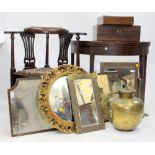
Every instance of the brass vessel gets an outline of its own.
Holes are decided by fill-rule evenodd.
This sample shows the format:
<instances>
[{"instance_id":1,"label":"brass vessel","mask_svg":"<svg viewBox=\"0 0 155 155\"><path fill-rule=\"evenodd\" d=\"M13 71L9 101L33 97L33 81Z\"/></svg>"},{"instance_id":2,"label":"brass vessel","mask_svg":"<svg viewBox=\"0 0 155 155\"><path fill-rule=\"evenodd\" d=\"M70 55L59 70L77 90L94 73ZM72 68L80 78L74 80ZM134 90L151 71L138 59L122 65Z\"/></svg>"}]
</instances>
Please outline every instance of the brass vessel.
<instances>
[{"instance_id":1,"label":"brass vessel","mask_svg":"<svg viewBox=\"0 0 155 155\"><path fill-rule=\"evenodd\" d=\"M143 117L144 109L144 105L142 101L138 98L134 97L135 90L134 92L133 90L126 88L122 88L118 93L118 95L115 95L110 101L110 110L109 115L110 121L114 126L116 129L121 130L126 130L124 131L132 130L137 127L137 126L141 121Z\"/></svg>"}]
</instances>

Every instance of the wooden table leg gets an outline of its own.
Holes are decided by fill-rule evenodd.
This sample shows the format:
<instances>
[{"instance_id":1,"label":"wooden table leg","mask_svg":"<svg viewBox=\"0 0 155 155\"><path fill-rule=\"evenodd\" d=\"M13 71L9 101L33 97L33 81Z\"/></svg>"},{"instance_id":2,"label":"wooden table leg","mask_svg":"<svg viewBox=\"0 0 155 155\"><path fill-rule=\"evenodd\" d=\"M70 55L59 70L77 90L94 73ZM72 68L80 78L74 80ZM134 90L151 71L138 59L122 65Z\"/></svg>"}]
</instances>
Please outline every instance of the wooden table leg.
<instances>
[{"instance_id":1,"label":"wooden table leg","mask_svg":"<svg viewBox=\"0 0 155 155\"><path fill-rule=\"evenodd\" d=\"M74 65L74 53L71 53L71 65Z\"/></svg>"},{"instance_id":2,"label":"wooden table leg","mask_svg":"<svg viewBox=\"0 0 155 155\"><path fill-rule=\"evenodd\" d=\"M80 67L80 47L79 46L80 34L77 34L76 38L77 42L76 43L77 49L76 54L77 52L76 57L76 65Z\"/></svg>"},{"instance_id":3,"label":"wooden table leg","mask_svg":"<svg viewBox=\"0 0 155 155\"><path fill-rule=\"evenodd\" d=\"M145 92L146 78L146 74L147 60L147 55L141 55L140 58L140 77L142 81L141 82L141 91L140 89L141 92L142 100L145 101Z\"/></svg>"},{"instance_id":4,"label":"wooden table leg","mask_svg":"<svg viewBox=\"0 0 155 155\"><path fill-rule=\"evenodd\" d=\"M95 55L91 54L90 57L90 73L94 72L94 67Z\"/></svg>"},{"instance_id":5,"label":"wooden table leg","mask_svg":"<svg viewBox=\"0 0 155 155\"><path fill-rule=\"evenodd\" d=\"M45 66L43 67L49 67L49 34L46 34L46 51L45 62Z\"/></svg>"}]
</instances>

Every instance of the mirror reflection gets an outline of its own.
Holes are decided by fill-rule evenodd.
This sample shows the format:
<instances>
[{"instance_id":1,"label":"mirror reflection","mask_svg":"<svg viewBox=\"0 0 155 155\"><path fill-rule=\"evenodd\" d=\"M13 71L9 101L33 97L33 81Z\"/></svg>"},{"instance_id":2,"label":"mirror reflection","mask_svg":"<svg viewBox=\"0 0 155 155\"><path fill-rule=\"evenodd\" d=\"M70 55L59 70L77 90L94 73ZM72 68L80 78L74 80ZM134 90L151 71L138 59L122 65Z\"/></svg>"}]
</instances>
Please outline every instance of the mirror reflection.
<instances>
[{"instance_id":1,"label":"mirror reflection","mask_svg":"<svg viewBox=\"0 0 155 155\"><path fill-rule=\"evenodd\" d=\"M135 85L135 70L129 69L119 69L118 72L118 74L120 78L122 81L122 85L124 85L128 86L128 88L134 89Z\"/></svg>"},{"instance_id":2,"label":"mirror reflection","mask_svg":"<svg viewBox=\"0 0 155 155\"><path fill-rule=\"evenodd\" d=\"M90 79L78 79L74 81L75 85L75 87L77 99L78 104L80 113L79 114L80 116L81 126L83 126L83 127L95 125L99 123L97 110L95 98L93 90L92 80Z\"/></svg>"},{"instance_id":3,"label":"mirror reflection","mask_svg":"<svg viewBox=\"0 0 155 155\"><path fill-rule=\"evenodd\" d=\"M110 69L105 72L108 73L109 73L108 76L110 89L114 92L119 90L121 88L125 86L129 87L127 88L135 89L136 84L135 83L136 80L135 79L136 75L134 74L136 74L134 69L126 68L127 69L123 68L119 68L117 69Z\"/></svg>"},{"instance_id":4,"label":"mirror reflection","mask_svg":"<svg viewBox=\"0 0 155 155\"><path fill-rule=\"evenodd\" d=\"M51 130L51 129L50 125L45 122L42 118L38 110L38 88L39 90L41 80L36 78L37 79L22 78L24 79L18 79L15 86L8 90L9 98L10 115L11 127L11 131L13 136L15 136L32 133L33 132L38 132L47 130Z\"/></svg>"},{"instance_id":5,"label":"mirror reflection","mask_svg":"<svg viewBox=\"0 0 155 155\"><path fill-rule=\"evenodd\" d=\"M67 80L67 76L63 76L65 77L62 77L56 80L53 84L50 90L49 94L49 98L50 104L52 108L58 116L65 120L72 121L73 119L72 111L71 106L71 102L69 94L69 90Z\"/></svg>"}]
</instances>

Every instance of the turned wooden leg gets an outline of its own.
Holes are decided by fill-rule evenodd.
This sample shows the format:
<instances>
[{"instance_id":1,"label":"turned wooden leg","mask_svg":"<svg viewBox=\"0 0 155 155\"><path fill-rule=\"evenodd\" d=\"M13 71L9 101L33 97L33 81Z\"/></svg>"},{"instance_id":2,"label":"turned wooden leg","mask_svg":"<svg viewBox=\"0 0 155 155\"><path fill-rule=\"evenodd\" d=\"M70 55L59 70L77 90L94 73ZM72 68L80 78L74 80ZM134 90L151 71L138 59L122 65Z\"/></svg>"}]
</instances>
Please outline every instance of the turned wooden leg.
<instances>
[{"instance_id":1,"label":"turned wooden leg","mask_svg":"<svg viewBox=\"0 0 155 155\"><path fill-rule=\"evenodd\" d=\"M145 101L145 92L146 78L146 74L147 60L147 55L144 55L140 56L140 71L141 85L141 91L140 89L141 92L142 100Z\"/></svg>"},{"instance_id":2,"label":"turned wooden leg","mask_svg":"<svg viewBox=\"0 0 155 155\"><path fill-rule=\"evenodd\" d=\"M10 76L10 86L12 87L15 83L16 80L13 74L16 72L15 65L14 51L14 40L15 36L14 38L14 33L11 33L11 63Z\"/></svg>"},{"instance_id":3,"label":"turned wooden leg","mask_svg":"<svg viewBox=\"0 0 155 155\"><path fill-rule=\"evenodd\" d=\"M90 58L90 73L94 72L94 67L95 55L92 55L91 53Z\"/></svg>"},{"instance_id":4,"label":"turned wooden leg","mask_svg":"<svg viewBox=\"0 0 155 155\"><path fill-rule=\"evenodd\" d=\"M78 52L76 55L76 65L80 67L80 54Z\"/></svg>"},{"instance_id":5,"label":"turned wooden leg","mask_svg":"<svg viewBox=\"0 0 155 155\"><path fill-rule=\"evenodd\" d=\"M15 78L14 74L16 71L16 69L10 69L10 82L11 80L10 86L13 87L14 86L16 81L16 76Z\"/></svg>"},{"instance_id":6,"label":"turned wooden leg","mask_svg":"<svg viewBox=\"0 0 155 155\"><path fill-rule=\"evenodd\" d=\"M43 67L49 67L49 34L46 34L46 51L45 62L45 66Z\"/></svg>"},{"instance_id":7,"label":"turned wooden leg","mask_svg":"<svg viewBox=\"0 0 155 155\"><path fill-rule=\"evenodd\" d=\"M80 50L79 46L80 34L77 34L76 39L77 40L76 45L77 49L76 54L76 65L80 67Z\"/></svg>"},{"instance_id":8,"label":"turned wooden leg","mask_svg":"<svg viewBox=\"0 0 155 155\"><path fill-rule=\"evenodd\" d=\"M71 65L74 65L74 53L71 53Z\"/></svg>"}]
</instances>

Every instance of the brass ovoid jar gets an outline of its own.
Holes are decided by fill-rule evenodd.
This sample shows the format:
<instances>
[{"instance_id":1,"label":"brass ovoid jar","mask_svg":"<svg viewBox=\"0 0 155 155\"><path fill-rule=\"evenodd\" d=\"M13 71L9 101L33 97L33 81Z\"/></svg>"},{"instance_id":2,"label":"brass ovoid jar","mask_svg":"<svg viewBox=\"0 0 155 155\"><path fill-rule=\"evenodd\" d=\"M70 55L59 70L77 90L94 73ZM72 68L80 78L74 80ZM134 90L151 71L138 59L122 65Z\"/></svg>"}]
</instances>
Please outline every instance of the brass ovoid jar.
<instances>
[{"instance_id":1,"label":"brass ovoid jar","mask_svg":"<svg viewBox=\"0 0 155 155\"><path fill-rule=\"evenodd\" d=\"M137 99L139 98L134 97L134 92L136 92L130 89L124 88L118 92L119 95L114 96L110 101L110 108L109 115L111 124L112 123L116 129L121 130L126 130L124 131L132 130L137 127L137 126L141 121L143 117L144 109L144 105L142 101L143 100Z\"/></svg>"}]
</instances>

